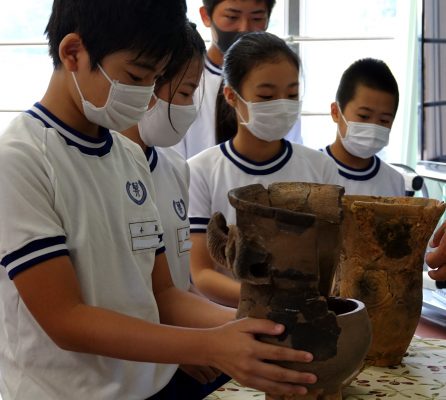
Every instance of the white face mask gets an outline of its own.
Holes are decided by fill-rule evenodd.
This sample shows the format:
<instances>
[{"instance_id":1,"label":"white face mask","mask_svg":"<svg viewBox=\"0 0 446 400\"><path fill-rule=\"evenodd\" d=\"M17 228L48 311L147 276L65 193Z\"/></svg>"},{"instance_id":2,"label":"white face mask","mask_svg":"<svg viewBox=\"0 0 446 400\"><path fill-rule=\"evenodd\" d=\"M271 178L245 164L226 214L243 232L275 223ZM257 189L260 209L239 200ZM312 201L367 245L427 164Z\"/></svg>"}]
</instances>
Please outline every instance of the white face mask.
<instances>
[{"instance_id":1,"label":"white face mask","mask_svg":"<svg viewBox=\"0 0 446 400\"><path fill-rule=\"evenodd\" d=\"M248 108L249 121L247 123L236 108L236 110L243 123L253 135L262 140L270 142L284 138L294 125L301 114L302 101L298 100L281 99L261 102L249 102L244 100L238 93L234 91L239 98Z\"/></svg>"},{"instance_id":2,"label":"white face mask","mask_svg":"<svg viewBox=\"0 0 446 400\"><path fill-rule=\"evenodd\" d=\"M337 132L346 151L347 151L354 156L365 159L372 157L386 146L388 145L389 141L390 128L385 127L375 124L347 121L340 110L340 106L338 104L338 109L340 114L347 126L345 137L342 137L339 130L339 125Z\"/></svg>"},{"instance_id":3,"label":"white face mask","mask_svg":"<svg viewBox=\"0 0 446 400\"><path fill-rule=\"evenodd\" d=\"M169 112L169 103L163 100L158 98L156 104L144 114L138 125L140 135L143 141L147 146L170 147L175 145L180 142L195 119L197 114L196 105L178 105L170 104L170 115Z\"/></svg>"},{"instance_id":4,"label":"white face mask","mask_svg":"<svg viewBox=\"0 0 446 400\"><path fill-rule=\"evenodd\" d=\"M97 107L84 98L80 89L74 71L72 73L75 84L80 95L85 116L89 121L103 127L118 131L122 131L131 127L137 124L147 110L149 102L154 90L154 85L148 86L139 86L122 84L115 80L111 80L100 65L98 65L99 69L110 83L110 88L107 100L103 107Z\"/></svg>"}]
</instances>

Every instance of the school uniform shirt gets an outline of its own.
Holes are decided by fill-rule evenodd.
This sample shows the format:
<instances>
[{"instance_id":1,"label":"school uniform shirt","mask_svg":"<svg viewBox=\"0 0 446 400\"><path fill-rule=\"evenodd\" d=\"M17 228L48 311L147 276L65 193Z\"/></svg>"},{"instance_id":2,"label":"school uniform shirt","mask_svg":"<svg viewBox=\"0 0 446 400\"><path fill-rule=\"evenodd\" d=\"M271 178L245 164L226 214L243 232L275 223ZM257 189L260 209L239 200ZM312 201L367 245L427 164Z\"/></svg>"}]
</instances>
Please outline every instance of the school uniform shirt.
<instances>
[{"instance_id":1,"label":"school uniform shirt","mask_svg":"<svg viewBox=\"0 0 446 400\"><path fill-rule=\"evenodd\" d=\"M166 248L166 254L168 261L173 282L177 288L188 290L190 286L190 271L189 258L191 245L190 236L190 228L188 216L188 210L189 196L188 192L189 180L189 168L185 159L177 152L170 148L150 147L146 150L146 154L156 191L157 207L159 212L164 231L163 238Z\"/></svg>"},{"instance_id":2,"label":"school uniform shirt","mask_svg":"<svg viewBox=\"0 0 446 400\"><path fill-rule=\"evenodd\" d=\"M221 67L211 62L208 57L205 57L204 69L203 74L198 87L194 94L194 103L197 107L197 117L190 127L185 136L174 148L184 157L188 159L208 148L216 145L216 129L215 125L216 113L216 101L220 86L223 80ZM292 142L302 144L302 138L300 129L301 123L300 118L287 135L286 139Z\"/></svg>"},{"instance_id":3,"label":"school uniform shirt","mask_svg":"<svg viewBox=\"0 0 446 400\"><path fill-rule=\"evenodd\" d=\"M206 232L208 223L213 213L219 210L225 217L228 224L236 224L235 210L228 201L228 191L234 188L259 183L266 187L274 182L306 182L332 184L339 184L336 165L331 159L321 152L282 139L282 148L279 154L270 160L263 162L254 162L247 159L236 151L231 140L208 149L188 160L190 168L191 179L189 193L190 197L189 214L192 233L199 232Z\"/></svg>"},{"instance_id":4,"label":"school uniform shirt","mask_svg":"<svg viewBox=\"0 0 446 400\"><path fill-rule=\"evenodd\" d=\"M134 362L62 350L47 335L34 319L20 297L12 280L16 275L45 261L60 256L70 256L86 304L112 310L153 323L159 323L159 313L153 292L151 275L156 254L164 251L160 220L153 196L154 189L144 153L136 144L121 135L102 128L100 138L92 138L72 129L38 103L33 108L14 119L0 139L0 262L3 267L0 271L0 385L3 399L37 400L121 399L144 399L156 393L168 383L178 366L172 365Z\"/></svg>"},{"instance_id":5,"label":"school uniform shirt","mask_svg":"<svg viewBox=\"0 0 446 400\"><path fill-rule=\"evenodd\" d=\"M337 160L331 151L329 146L321 150L334 160L337 165L340 180L345 189L345 194L356 195L391 196L405 196L405 185L403 176L397 171L382 160L377 155L373 156L370 166L364 169L355 169L348 166Z\"/></svg>"}]
</instances>

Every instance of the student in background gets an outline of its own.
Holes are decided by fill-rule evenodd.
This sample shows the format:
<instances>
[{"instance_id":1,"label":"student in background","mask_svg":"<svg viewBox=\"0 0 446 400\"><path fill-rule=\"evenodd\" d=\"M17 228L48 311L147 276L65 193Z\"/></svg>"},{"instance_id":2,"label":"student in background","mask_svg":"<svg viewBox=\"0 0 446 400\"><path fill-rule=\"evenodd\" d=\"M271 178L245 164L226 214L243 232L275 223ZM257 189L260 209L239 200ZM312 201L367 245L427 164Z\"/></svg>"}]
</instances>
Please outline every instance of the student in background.
<instances>
[{"instance_id":1,"label":"student in background","mask_svg":"<svg viewBox=\"0 0 446 400\"><path fill-rule=\"evenodd\" d=\"M191 169L190 202L189 213L193 246L191 252L191 270L194 283L202 293L212 300L230 306L237 306L239 297L240 285L227 270L213 264L206 246L206 228L212 213L221 211L229 224L235 224L235 211L228 201L227 194L230 189L259 182L265 186L274 182L285 181L297 181L338 184L335 162L322 153L283 139L299 117L301 106L299 98L299 74L300 64L297 56L282 39L265 32L247 33L237 41L225 55L223 71L225 82L224 94L229 107L235 108L239 127L234 138L208 149L188 160Z\"/></svg>"},{"instance_id":2,"label":"student in background","mask_svg":"<svg viewBox=\"0 0 446 400\"><path fill-rule=\"evenodd\" d=\"M193 100L193 95L198 86L203 69L204 55L206 51L204 42L194 25L190 24L188 39L188 44L182 53L176 56L174 61L169 64L166 72L156 81L154 95L148 110L138 124L122 133L140 145L146 155L156 192L156 203L159 211L164 232L163 238L166 246L166 253L173 281L178 288L189 291L190 283L189 256L190 252L190 227L188 217L189 191L189 167L185 159L171 147L176 144L183 138L196 116L197 108Z\"/></svg>"},{"instance_id":3,"label":"student in background","mask_svg":"<svg viewBox=\"0 0 446 400\"><path fill-rule=\"evenodd\" d=\"M122 133L140 145L145 153L154 184L156 195L156 205L160 214L167 259L173 283L176 287L187 291L191 289L189 259L191 243L190 238L190 227L187 213L189 200L188 190L189 186L189 168L185 159L170 147L181 141L196 115L196 107L193 102L193 94L198 86L203 69L204 55L206 51L205 44L194 24L189 24L187 45L181 53L176 55L175 60L169 63L167 71L157 81L149 109L138 124ZM183 366L177 374L187 381L184 374L185 373L195 378L197 382L191 381L188 388L183 386L183 392L197 391L200 382L203 398L230 379L213 368L190 365Z\"/></svg>"},{"instance_id":4,"label":"student in background","mask_svg":"<svg viewBox=\"0 0 446 400\"><path fill-rule=\"evenodd\" d=\"M0 275L0 390L4 399L160 399L159 393L164 388L182 386L176 376L177 364L211 366L233 377L242 383L276 395L307 392L298 383L314 382L314 375L293 371L271 364L268 360L308 361L312 357L306 353L269 345L255 340L254 334L279 335L285 328L270 321L247 319L233 322L234 313L175 287L172 282L162 240L162 226L154 201L154 187L144 154L137 144L117 133L137 124L146 110L153 92L155 80L161 75L171 57L185 49L187 35L184 2L176 0L55 0L46 32L55 68L47 90L39 103L13 120L0 139L0 217L0 255L3 268ZM199 394L187 392L188 399L202 398Z\"/></svg>"},{"instance_id":5,"label":"student in background","mask_svg":"<svg viewBox=\"0 0 446 400\"><path fill-rule=\"evenodd\" d=\"M199 87L195 95L195 103L198 107L198 115L184 139L175 147L185 158L189 158L207 148L221 142L222 138L216 130L216 121L219 116L216 113L216 102L222 98L220 89L222 82L222 67L224 54L233 43L244 33L256 31L265 31L268 26L270 16L276 0L203 0L203 5L200 9L200 14L204 25L211 29L212 42L206 54L204 74ZM301 143L300 126L295 125L288 136L290 140Z\"/></svg>"},{"instance_id":6,"label":"student in background","mask_svg":"<svg viewBox=\"0 0 446 400\"><path fill-rule=\"evenodd\" d=\"M371 58L365 58L354 62L343 74L336 95L336 101L331 104L331 115L333 120L337 125L337 132L335 141L323 150L327 154L336 162L341 181L346 194L353 194L387 196L405 196L404 178L401 174L378 157L377 153L383 149L388 144L390 131L398 108L399 94L397 83L391 71L383 61Z\"/></svg>"}]
</instances>

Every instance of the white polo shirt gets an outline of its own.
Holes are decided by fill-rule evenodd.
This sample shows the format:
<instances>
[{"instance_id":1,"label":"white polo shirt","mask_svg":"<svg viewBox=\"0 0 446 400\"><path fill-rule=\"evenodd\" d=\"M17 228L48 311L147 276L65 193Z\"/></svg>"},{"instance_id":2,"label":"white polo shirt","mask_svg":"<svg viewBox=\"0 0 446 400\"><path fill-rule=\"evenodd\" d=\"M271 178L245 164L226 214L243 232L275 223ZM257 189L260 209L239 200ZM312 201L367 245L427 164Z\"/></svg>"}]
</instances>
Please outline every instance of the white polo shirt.
<instances>
[{"instance_id":1,"label":"white polo shirt","mask_svg":"<svg viewBox=\"0 0 446 400\"><path fill-rule=\"evenodd\" d=\"M274 182L307 182L333 184L339 184L336 165L331 159L321 152L306 147L301 145L282 140L282 151L271 159L261 163L250 161L238 153L233 146L232 139L226 142L208 149L188 160L191 175L189 215L191 226L191 232L206 232L208 223L214 212L219 211L225 216L228 224L235 224L235 210L230 204L227 196L230 189L257 183L262 184L266 187Z\"/></svg>"},{"instance_id":2,"label":"white polo shirt","mask_svg":"<svg viewBox=\"0 0 446 400\"><path fill-rule=\"evenodd\" d=\"M61 255L68 255L72 261L86 304L112 310L155 323L159 323L159 313L153 292L151 275L156 253L164 251L160 220L153 198L154 189L144 154L138 146L122 135L103 129L99 139L93 139L74 130L55 117L40 104L36 104L30 111L20 114L9 126L0 138L0 258L3 267L0 271L0 388L4 400L68 399L141 399L149 397L166 385L178 366L127 361L94 355L65 351L56 346L36 322L19 296L12 279L27 268L38 268L37 264Z\"/></svg>"},{"instance_id":3,"label":"white polo shirt","mask_svg":"<svg viewBox=\"0 0 446 400\"><path fill-rule=\"evenodd\" d=\"M188 290L190 286L190 267L189 260L191 244L190 237L190 228L188 214L189 195L188 191L189 183L189 168L187 162L181 155L171 148L149 147L146 152L146 154L156 191L157 205L164 231L163 238L166 248L166 254L168 261L173 282L177 288Z\"/></svg>"},{"instance_id":4,"label":"white polo shirt","mask_svg":"<svg viewBox=\"0 0 446 400\"><path fill-rule=\"evenodd\" d=\"M397 171L383 161L377 155L373 156L371 165L364 169L355 169L348 166L337 160L331 151L329 145L321 151L333 159L336 163L341 184L345 189L345 194L358 195L387 196L405 196L405 185L403 176Z\"/></svg>"}]
</instances>

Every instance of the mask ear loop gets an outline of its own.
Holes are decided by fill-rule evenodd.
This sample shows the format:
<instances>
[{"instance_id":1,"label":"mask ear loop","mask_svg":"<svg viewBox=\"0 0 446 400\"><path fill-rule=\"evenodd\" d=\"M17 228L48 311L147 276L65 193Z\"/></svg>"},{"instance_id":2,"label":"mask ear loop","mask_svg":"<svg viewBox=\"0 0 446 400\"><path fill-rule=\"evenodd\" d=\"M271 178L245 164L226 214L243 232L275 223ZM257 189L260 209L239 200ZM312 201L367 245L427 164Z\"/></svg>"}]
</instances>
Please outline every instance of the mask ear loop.
<instances>
[{"instance_id":1,"label":"mask ear loop","mask_svg":"<svg viewBox=\"0 0 446 400\"><path fill-rule=\"evenodd\" d=\"M74 71L71 71L72 74L74 82L80 96L82 102L85 103L89 102L85 100L79 85L76 77ZM99 69L104 76L108 81L112 88L115 84L115 82L111 80L104 70L101 66L100 64L97 64ZM110 89L109 94L106 103L107 104L111 95L111 91ZM103 108L101 107L96 107L95 105L95 108ZM102 106L105 107L105 106L106 105Z\"/></svg>"},{"instance_id":2,"label":"mask ear loop","mask_svg":"<svg viewBox=\"0 0 446 400\"><path fill-rule=\"evenodd\" d=\"M109 82L112 86L117 82L119 81L113 81L108 75L99 63L97 64L99 69L104 76Z\"/></svg>"},{"instance_id":3,"label":"mask ear loop","mask_svg":"<svg viewBox=\"0 0 446 400\"><path fill-rule=\"evenodd\" d=\"M250 105L251 103L244 100L241 96L235 89L231 87L231 88L238 98L246 105L248 112L249 119L252 119L250 118L251 114L250 109ZM247 122L243 117L239 111L235 106L234 108L237 114L240 118L242 122L240 123L246 126L248 125L249 121Z\"/></svg>"},{"instance_id":4,"label":"mask ear loop","mask_svg":"<svg viewBox=\"0 0 446 400\"><path fill-rule=\"evenodd\" d=\"M345 139L346 136L347 138L348 133L348 129L349 125L348 121L347 121L342 112L341 109L340 105L338 101L336 101L337 107L338 107L338 111L347 127L345 136L344 138L342 136L340 132L339 125L337 127L337 133L341 139Z\"/></svg>"},{"instance_id":5,"label":"mask ear loop","mask_svg":"<svg viewBox=\"0 0 446 400\"><path fill-rule=\"evenodd\" d=\"M150 101L154 100L154 101L153 105L149 108L148 108L147 112L148 111L154 110L157 107L159 106L159 99L155 93L154 94L153 92L152 97Z\"/></svg>"},{"instance_id":6,"label":"mask ear loop","mask_svg":"<svg viewBox=\"0 0 446 400\"><path fill-rule=\"evenodd\" d=\"M72 70L71 74L72 72L73 79L78 92L80 96L82 102L85 102L85 99L81 91L74 72Z\"/></svg>"}]
</instances>

